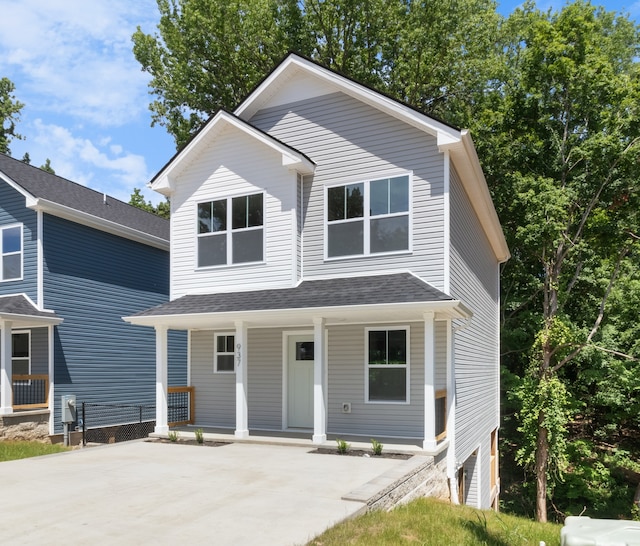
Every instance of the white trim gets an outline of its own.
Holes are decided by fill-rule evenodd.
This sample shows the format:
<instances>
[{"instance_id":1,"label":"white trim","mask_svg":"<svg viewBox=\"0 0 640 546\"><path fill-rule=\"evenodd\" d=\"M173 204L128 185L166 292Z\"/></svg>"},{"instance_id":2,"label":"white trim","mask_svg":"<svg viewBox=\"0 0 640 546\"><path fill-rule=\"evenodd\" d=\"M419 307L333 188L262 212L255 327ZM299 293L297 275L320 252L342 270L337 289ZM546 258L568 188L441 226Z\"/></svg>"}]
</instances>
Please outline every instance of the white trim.
<instances>
[{"instance_id":1,"label":"white trim","mask_svg":"<svg viewBox=\"0 0 640 546\"><path fill-rule=\"evenodd\" d=\"M449 150L444 150L444 181L443 204L443 256L444 260L443 279L443 290L446 294L450 294L451 259L450 255L451 243L451 237L450 182L450 154Z\"/></svg>"},{"instance_id":2,"label":"white trim","mask_svg":"<svg viewBox=\"0 0 640 546\"><path fill-rule=\"evenodd\" d=\"M365 405L410 405L410 388L411 384L410 377L410 365L411 357L410 353L411 341L411 336L410 325L405 324L403 325L373 326L364 328L365 341L364 346L364 390L365 394L364 401ZM369 365L369 331L398 331L405 330L405 339L406 363L403 365L393 365L389 364L383 365ZM371 368L376 369L402 369L406 370L405 385L405 392L406 398L404 401L382 400L369 400L369 371Z\"/></svg>"},{"instance_id":3,"label":"white trim","mask_svg":"<svg viewBox=\"0 0 640 546\"><path fill-rule=\"evenodd\" d=\"M36 211L37 221L37 305L38 309L43 309L44 305L44 256L43 233L43 219L44 213L40 210Z\"/></svg>"},{"instance_id":4,"label":"white trim","mask_svg":"<svg viewBox=\"0 0 640 546\"><path fill-rule=\"evenodd\" d=\"M24 244L24 223L14 223L0 226L0 283L17 282L24 280L25 245ZM4 253L3 241L4 237L3 234L5 230L15 229L16 228L20 228L20 248L19 252L12 252ZM20 276L7 279L4 279L4 256L15 256L19 254L20 256Z\"/></svg>"},{"instance_id":5,"label":"white trim","mask_svg":"<svg viewBox=\"0 0 640 546\"><path fill-rule=\"evenodd\" d=\"M214 355L213 370L214 374L233 374L236 372L235 343L235 331L214 331ZM218 338L223 337L227 338L231 336L234 338L234 350L230 352L218 353ZM219 370L217 357L221 355L233 355L233 370Z\"/></svg>"},{"instance_id":6,"label":"white trim","mask_svg":"<svg viewBox=\"0 0 640 546\"><path fill-rule=\"evenodd\" d=\"M323 256L325 261L341 260L354 258L373 257L402 254L411 254L413 250L413 171L385 170L372 173L369 177L347 178L324 185L323 194ZM407 211L375 215L370 215L370 199L371 195L370 184L375 181L402 177L407 177L408 193ZM371 224L375 219L394 218L404 218L408 219L408 245L406 249L402 249L380 252L371 252ZM363 184L363 217L328 221L328 194L330 189L349 186L358 184ZM329 256L329 225L355 224L362 222L363 230L363 252L359 254Z\"/></svg>"}]
</instances>

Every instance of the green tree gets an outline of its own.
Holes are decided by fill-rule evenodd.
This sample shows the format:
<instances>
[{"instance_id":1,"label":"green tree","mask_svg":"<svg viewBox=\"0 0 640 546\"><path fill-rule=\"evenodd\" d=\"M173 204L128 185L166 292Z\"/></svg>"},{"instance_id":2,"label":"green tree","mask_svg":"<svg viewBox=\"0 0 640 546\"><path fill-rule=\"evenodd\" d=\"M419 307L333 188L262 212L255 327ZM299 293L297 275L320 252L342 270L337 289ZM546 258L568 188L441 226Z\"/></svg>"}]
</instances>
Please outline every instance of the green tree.
<instances>
[{"instance_id":1,"label":"green tree","mask_svg":"<svg viewBox=\"0 0 640 546\"><path fill-rule=\"evenodd\" d=\"M20 112L24 105L16 99L14 94L15 88L14 84L8 78L4 77L0 79L0 153L10 154L9 142L13 139L22 139L22 136L16 132L16 124L20 119Z\"/></svg>"},{"instance_id":2,"label":"green tree","mask_svg":"<svg viewBox=\"0 0 640 546\"><path fill-rule=\"evenodd\" d=\"M130 198L128 205L129 204L146 211L155 214L169 220L170 214L170 203L166 200L155 206L150 201L146 201L139 188L135 188Z\"/></svg>"},{"instance_id":3,"label":"green tree","mask_svg":"<svg viewBox=\"0 0 640 546\"><path fill-rule=\"evenodd\" d=\"M634 253L638 242L638 222L640 163L640 83L637 60L638 30L630 20L578 0L557 12L542 13L530 3L515 11L504 26L510 40L504 50L508 75L476 118L477 140L513 255L503 275L503 321L505 362L526 377L521 388L520 430L525 436L518 460L533 467L537 483L536 518L546 522L548 486L563 468L569 399L566 366L586 357L589 350L616 352L603 337L609 298L623 270L637 263Z\"/></svg>"},{"instance_id":4,"label":"green tree","mask_svg":"<svg viewBox=\"0 0 640 546\"><path fill-rule=\"evenodd\" d=\"M52 168L50 159L48 158L47 157L45 163L39 168L51 174L55 174L55 170Z\"/></svg>"}]
</instances>

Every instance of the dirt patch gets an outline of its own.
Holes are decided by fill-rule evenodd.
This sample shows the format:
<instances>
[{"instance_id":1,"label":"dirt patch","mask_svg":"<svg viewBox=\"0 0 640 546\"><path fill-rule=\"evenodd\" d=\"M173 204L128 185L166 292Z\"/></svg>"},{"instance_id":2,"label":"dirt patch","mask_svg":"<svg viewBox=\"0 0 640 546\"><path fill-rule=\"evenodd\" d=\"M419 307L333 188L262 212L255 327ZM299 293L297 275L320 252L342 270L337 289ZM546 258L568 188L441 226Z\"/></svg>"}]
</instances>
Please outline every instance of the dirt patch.
<instances>
[{"instance_id":1,"label":"dirt patch","mask_svg":"<svg viewBox=\"0 0 640 546\"><path fill-rule=\"evenodd\" d=\"M210 447L221 447L227 445L233 442L215 441L204 441L203 443L199 443L194 439L179 439L175 441L172 441L168 439L160 438L153 439L149 439L144 441L152 443L158 443L180 445L186 445Z\"/></svg>"},{"instance_id":2,"label":"dirt patch","mask_svg":"<svg viewBox=\"0 0 640 546\"><path fill-rule=\"evenodd\" d=\"M353 449L349 449L346 453L339 453L337 449L333 448L318 448L309 452L315 454L326 454L342 456L346 456L370 458L381 458L405 460L410 459L414 455L400 453L384 452L379 455L375 455L370 451Z\"/></svg>"}]
</instances>

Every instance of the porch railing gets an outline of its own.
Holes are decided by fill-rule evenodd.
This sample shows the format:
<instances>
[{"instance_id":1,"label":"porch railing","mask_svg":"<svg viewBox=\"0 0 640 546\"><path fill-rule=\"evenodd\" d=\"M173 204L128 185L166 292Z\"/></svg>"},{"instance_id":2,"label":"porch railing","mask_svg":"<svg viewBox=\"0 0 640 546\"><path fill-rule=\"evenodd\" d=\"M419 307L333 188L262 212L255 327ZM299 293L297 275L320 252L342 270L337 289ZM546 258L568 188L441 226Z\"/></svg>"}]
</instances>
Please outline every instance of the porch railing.
<instances>
[{"instance_id":1,"label":"porch railing","mask_svg":"<svg viewBox=\"0 0 640 546\"><path fill-rule=\"evenodd\" d=\"M12 375L13 399L12 404L14 410L48 408L49 379L47 374L27 374L23 375Z\"/></svg>"},{"instance_id":2,"label":"porch railing","mask_svg":"<svg viewBox=\"0 0 640 546\"><path fill-rule=\"evenodd\" d=\"M195 423L195 387L191 386L175 386L173 387L168 387L168 397L167 401L168 409L168 426L176 426Z\"/></svg>"}]
</instances>

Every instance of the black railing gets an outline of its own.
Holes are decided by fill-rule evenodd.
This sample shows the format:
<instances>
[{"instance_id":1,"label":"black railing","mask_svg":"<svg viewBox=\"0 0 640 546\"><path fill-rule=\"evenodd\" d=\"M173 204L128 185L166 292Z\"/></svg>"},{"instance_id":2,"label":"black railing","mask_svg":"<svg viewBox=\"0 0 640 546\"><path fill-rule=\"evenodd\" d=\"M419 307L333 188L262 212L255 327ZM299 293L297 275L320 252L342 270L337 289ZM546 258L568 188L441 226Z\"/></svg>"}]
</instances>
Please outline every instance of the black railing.
<instances>
[{"instance_id":1,"label":"black railing","mask_svg":"<svg viewBox=\"0 0 640 546\"><path fill-rule=\"evenodd\" d=\"M40 375L16 375L15 373L12 377L13 399L13 408L18 410L23 409L29 409L48 408L48 402L49 386L48 375L44 374Z\"/></svg>"},{"instance_id":2,"label":"black railing","mask_svg":"<svg viewBox=\"0 0 640 546\"><path fill-rule=\"evenodd\" d=\"M132 440L146 437L155 429L155 406L107 404L99 404L82 402L81 417L83 444L92 443L113 443Z\"/></svg>"}]
</instances>

